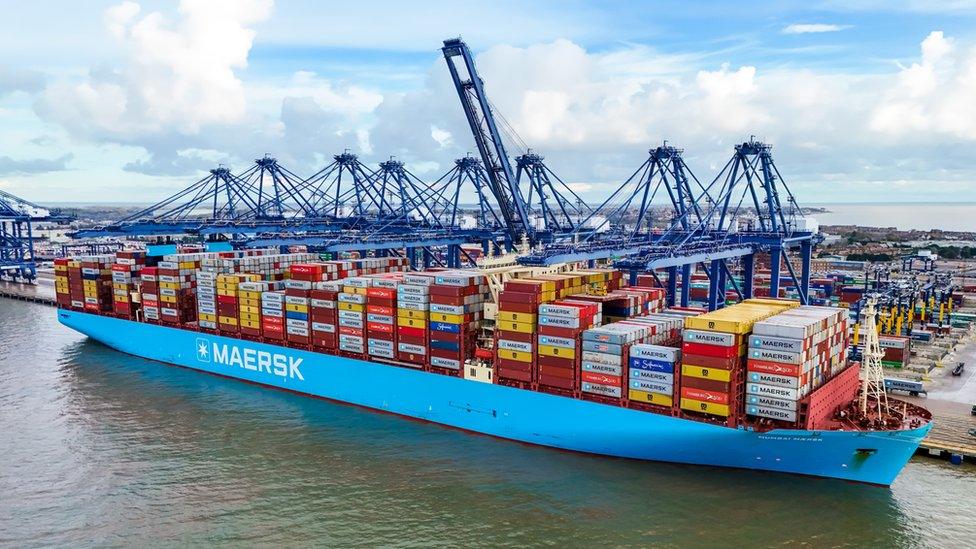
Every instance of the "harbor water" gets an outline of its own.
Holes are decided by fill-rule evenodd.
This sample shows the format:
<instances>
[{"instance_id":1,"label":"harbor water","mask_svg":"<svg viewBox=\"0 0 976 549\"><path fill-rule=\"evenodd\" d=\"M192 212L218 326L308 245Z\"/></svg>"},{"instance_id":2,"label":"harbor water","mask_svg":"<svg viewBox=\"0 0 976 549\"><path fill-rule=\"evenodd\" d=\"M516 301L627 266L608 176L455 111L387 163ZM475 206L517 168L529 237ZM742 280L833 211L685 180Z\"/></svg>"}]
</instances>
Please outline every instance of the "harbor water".
<instances>
[{"instance_id":1,"label":"harbor water","mask_svg":"<svg viewBox=\"0 0 976 549\"><path fill-rule=\"evenodd\" d=\"M767 546L802 543L818 546L967 546L976 538L976 468L919 457L912 460L891 489L835 481L755 472L610 459L522 445L273 390L124 355L58 325L53 308L0 298L0 546L291 545L362 546L688 546Z\"/></svg>"}]
</instances>

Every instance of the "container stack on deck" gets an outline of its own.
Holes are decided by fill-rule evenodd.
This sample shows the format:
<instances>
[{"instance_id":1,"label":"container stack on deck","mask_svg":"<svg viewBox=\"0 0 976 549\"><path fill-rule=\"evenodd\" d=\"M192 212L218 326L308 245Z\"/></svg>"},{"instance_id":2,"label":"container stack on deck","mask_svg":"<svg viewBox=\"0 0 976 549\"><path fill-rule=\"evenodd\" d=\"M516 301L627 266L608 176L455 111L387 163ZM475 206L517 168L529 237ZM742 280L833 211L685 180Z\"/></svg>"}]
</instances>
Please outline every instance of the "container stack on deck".
<instances>
[{"instance_id":1,"label":"container stack on deck","mask_svg":"<svg viewBox=\"0 0 976 549\"><path fill-rule=\"evenodd\" d=\"M614 373L613 368L604 368L596 371L582 368L582 336L585 331L601 324L601 304L597 303L571 299L564 299L540 305L538 311L539 332L536 341L537 351L538 385L544 390L561 394L569 394L579 390L581 379L586 373L601 374Z\"/></svg>"},{"instance_id":2,"label":"container stack on deck","mask_svg":"<svg viewBox=\"0 0 976 549\"><path fill-rule=\"evenodd\" d=\"M429 347L429 332L427 328L427 323L430 306L430 286L434 281L434 275L430 273L412 273L403 275L403 282L397 287L397 360L422 368L427 364Z\"/></svg>"},{"instance_id":3,"label":"container stack on deck","mask_svg":"<svg viewBox=\"0 0 976 549\"><path fill-rule=\"evenodd\" d=\"M630 347L628 365L628 397L630 401L661 407L672 408L674 404L674 397L678 388L678 369L680 365L681 349L651 344L636 344Z\"/></svg>"},{"instance_id":4,"label":"container stack on deck","mask_svg":"<svg viewBox=\"0 0 976 549\"><path fill-rule=\"evenodd\" d=\"M337 314L340 334L339 345L339 350L352 355L364 355L366 351L366 314L367 290L372 286L372 280L364 277L349 277L342 280L342 288L337 297Z\"/></svg>"},{"instance_id":5,"label":"container stack on deck","mask_svg":"<svg viewBox=\"0 0 976 549\"><path fill-rule=\"evenodd\" d=\"M695 317L685 318L684 324L680 386L680 406L685 416L701 418L731 426L737 425L744 408L746 339L752 330L754 323L800 304L793 302L764 299L752 299L745 302Z\"/></svg>"},{"instance_id":6,"label":"container stack on deck","mask_svg":"<svg viewBox=\"0 0 976 549\"><path fill-rule=\"evenodd\" d=\"M367 352L370 356L394 360L396 359L397 345L395 319L395 313L397 297L397 288L401 277L387 275L373 277L373 286L366 290L366 308Z\"/></svg>"},{"instance_id":7,"label":"container stack on deck","mask_svg":"<svg viewBox=\"0 0 976 549\"><path fill-rule=\"evenodd\" d=\"M175 254L165 256L157 265L159 312L160 320L172 324L180 324L197 321L196 274L203 254Z\"/></svg>"},{"instance_id":8,"label":"container stack on deck","mask_svg":"<svg viewBox=\"0 0 976 549\"><path fill-rule=\"evenodd\" d=\"M499 295L494 346L496 350L496 375L498 380L504 384L516 385L533 383L537 377L536 360L536 342L538 327L538 306L556 300L555 282L543 280L521 279L506 281Z\"/></svg>"},{"instance_id":9,"label":"container stack on deck","mask_svg":"<svg viewBox=\"0 0 976 549\"><path fill-rule=\"evenodd\" d=\"M446 271L436 275L430 287L430 299L428 325L430 342L429 365L433 370L446 374L460 376L465 361L473 356L477 341L478 330L482 316L484 297L488 289L483 275L468 271Z\"/></svg>"},{"instance_id":10,"label":"container stack on deck","mask_svg":"<svg viewBox=\"0 0 976 549\"><path fill-rule=\"evenodd\" d=\"M132 294L137 292L140 272L146 263L146 253L139 251L122 251L116 253L115 262L112 266L113 296L113 311L118 315L128 318L133 318L141 305L137 302L133 303Z\"/></svg>"},{"instance_id":11,"label":"container stack on deck","mask_svg":"<svg viewBox=\"0 0 976 549\"><path fill-rule=\"evenodd\" d=\"M748 353L746 395L746 414L793 423L798 420L799 401L821 385L846 365L847 337L846 311L842 309L810 306L804 306L788 310L756 323L748 340L749 349Z\"/></svg>"},{"instance_id":12,"label":"container stack on deck","mask_svg":"<svg viewBox=\"0 0 976 549\"><path fill-rule=\"evenodd\" d=\"M80 258L81 274L83 293L84 309L89 311L98 312L112 311L113 306L112 265L114 261L114 255L95 255Z\"/></svg>"}]
</instances>

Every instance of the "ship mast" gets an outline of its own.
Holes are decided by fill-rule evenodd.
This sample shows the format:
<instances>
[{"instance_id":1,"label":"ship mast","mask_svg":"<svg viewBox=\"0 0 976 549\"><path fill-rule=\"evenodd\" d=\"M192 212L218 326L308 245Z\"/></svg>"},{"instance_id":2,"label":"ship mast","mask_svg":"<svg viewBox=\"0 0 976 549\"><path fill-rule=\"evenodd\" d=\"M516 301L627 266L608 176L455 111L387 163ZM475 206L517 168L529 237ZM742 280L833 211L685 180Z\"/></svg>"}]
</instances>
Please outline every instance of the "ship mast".
<instances>
[{"instance_id":1,"label":"ship mast","mask_svg":"<svg viewBox=\"0 0 976 549\"><path fill-rule=\"evenodd\" d=\"M879 418L888 414L888 404L887 395L884 384L884 375L882 365L882 358L884 354L881 350L879 341L876 318L875 299L868 299L864 312L864 324L861 329L864 335L864 341L860 374L861 378L861 389L859 406L861 413L867 416L869 411L868 406L869 401L873 399L877 403Z\"/></svg>"}]
</instances>

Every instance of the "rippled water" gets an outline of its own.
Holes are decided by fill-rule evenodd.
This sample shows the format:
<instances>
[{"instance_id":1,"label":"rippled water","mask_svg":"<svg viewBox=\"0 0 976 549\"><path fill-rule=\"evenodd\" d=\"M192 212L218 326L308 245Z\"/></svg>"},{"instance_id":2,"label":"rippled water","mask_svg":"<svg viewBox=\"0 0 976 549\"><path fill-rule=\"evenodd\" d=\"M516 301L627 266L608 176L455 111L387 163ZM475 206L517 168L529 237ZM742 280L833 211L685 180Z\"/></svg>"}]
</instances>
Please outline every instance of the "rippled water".
<instances>
[{"instance_id":1,"label":"rippled water","mask_svg":"<svg viewBox=\"0 0 976 549\"><path fill-rule=\"evenodd\" d=\"M971 546L976 536L976 468L921 458L912 461L890 490L841 482L770 474L609 459L566 453L493 439L237 382L120 354L57 325L53 308L0 299L0 545L19 547L47 545L216 545L445 546L507 546L547 544L569 546L767 546L801 542L817 546Z\"/></svg>"}]
</instances>

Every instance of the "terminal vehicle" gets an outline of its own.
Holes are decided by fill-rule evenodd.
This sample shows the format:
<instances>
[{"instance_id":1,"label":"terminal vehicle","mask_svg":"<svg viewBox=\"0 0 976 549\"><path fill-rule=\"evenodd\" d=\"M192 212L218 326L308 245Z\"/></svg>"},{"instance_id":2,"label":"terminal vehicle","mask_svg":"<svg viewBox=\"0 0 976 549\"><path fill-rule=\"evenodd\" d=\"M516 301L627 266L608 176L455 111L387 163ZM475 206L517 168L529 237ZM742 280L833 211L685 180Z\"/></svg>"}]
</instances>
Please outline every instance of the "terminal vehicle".
<instances>
[{"instance_id":1,"label":"terminal vehicle","mask_svg":"<svg viewBox=\"0 0 976 549\"><path fill-rule=\"evenodd\" d=\"M927 392L921 382L896 378L885 378L884 381L886 392L897 391L905 392L912 396L918 396L923 394L927 395Z\"/></svg>"},{"instance_id":2,"label":"terminal vehicle","mask_svg":"<svg viewBox=\"0 0 976 549\"><path fill-rule=\"evenodd\" d=\"M964 371L965 366L965 362L959 362L953 369L950 373L954 376L961 376Z\"/></svg>"}]
</instances>

